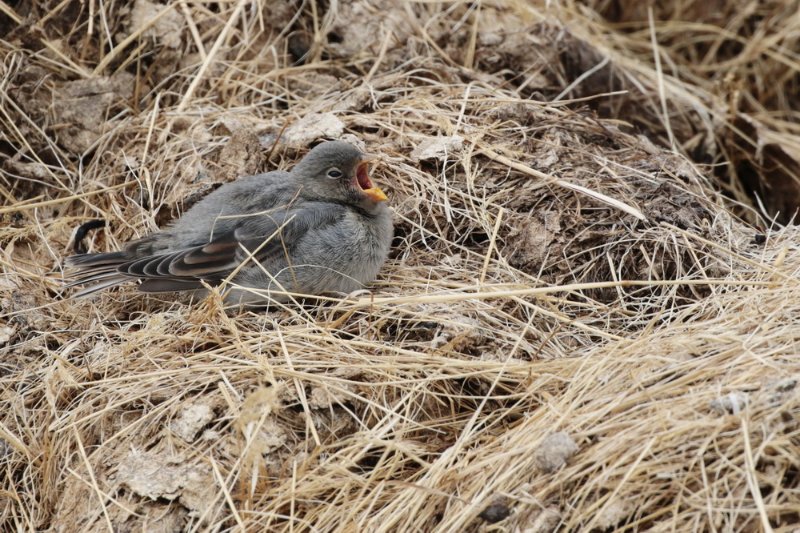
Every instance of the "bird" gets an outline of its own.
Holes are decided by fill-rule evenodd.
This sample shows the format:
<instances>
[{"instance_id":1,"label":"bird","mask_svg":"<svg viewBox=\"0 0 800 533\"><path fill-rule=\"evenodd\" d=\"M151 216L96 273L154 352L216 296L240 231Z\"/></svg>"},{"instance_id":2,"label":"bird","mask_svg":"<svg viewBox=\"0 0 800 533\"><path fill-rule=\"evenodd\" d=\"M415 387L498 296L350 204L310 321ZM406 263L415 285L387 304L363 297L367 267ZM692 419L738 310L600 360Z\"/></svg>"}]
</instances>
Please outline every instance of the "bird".
<instances>
[{"instance_id":1,"label":"bird","mask_svg":"<svg viewBox=\"0 0 800 533\"><path fill-rule=\"evenodd\" d=\"M369 178L370 157L353 145L343 141L325 141L315 146L289 171L274 171L240 178L217 188L164 229L126 244L120 252L84 253L65 258L72 280L66 287L83 287L71 298L79 298L134 280L140 280L138 290L147 293L190 291L194 294L205 294L206 287L222 286L224 302L246 306L288 302L294 295L350 294L374 280L387 258L393 236L392 210L387 206L387 195Z\"/></svg>"}]
</instances>

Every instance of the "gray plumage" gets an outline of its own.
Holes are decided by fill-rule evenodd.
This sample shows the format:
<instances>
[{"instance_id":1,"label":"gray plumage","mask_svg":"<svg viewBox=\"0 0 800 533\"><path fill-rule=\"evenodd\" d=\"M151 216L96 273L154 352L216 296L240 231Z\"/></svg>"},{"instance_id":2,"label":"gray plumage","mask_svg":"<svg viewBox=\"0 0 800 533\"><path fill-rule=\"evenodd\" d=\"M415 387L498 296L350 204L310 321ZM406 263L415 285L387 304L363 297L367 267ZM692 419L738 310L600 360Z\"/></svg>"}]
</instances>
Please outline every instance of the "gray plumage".
<instances>
[{"instance_id":1,"label":"gray plumage","mask_svg":"<svg viewBox=\"0 0 800 533\"><path fill-rule=\"evenodd\" d=\"M75 280L69 286L85 285L74 297L84 296L133 279L143 280L138 289L145 292L202 291L203 282L215 286L228 279L232 285L224 297L228 303L253 304L288 300L281 292L317 295L328 293L349 293L374 280L387 256L393 233L391 214L384 201L387 197L369 181L364 156L356 147L344 142L332 141L315 146L290 172L276 171L242 178L221 187L200 201L170 226L162 231L130 243L120 252L75 255L66 259L67 266L75 268Z\"/></svg>"}]
</instances>

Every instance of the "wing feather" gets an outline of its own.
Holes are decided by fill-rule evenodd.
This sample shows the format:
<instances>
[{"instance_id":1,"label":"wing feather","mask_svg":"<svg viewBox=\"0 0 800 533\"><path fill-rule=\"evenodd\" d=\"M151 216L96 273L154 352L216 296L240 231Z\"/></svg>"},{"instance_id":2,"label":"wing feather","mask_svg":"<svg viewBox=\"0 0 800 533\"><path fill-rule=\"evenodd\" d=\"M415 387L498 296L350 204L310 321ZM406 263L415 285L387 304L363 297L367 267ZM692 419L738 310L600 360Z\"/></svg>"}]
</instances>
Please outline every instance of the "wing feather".
<instances>
[{"instance_id":1,"label":"wing feather","mask_svg":"<svg viewBox=\"0 0 800 533\"><path fill-rule=\"evenodd\" d=\"M83 277L73 282L70 286L98 283L82 290L78 295L87 295L130 278L137 278L144 281L139 287L143 292L165 292L200 289L204 282L214 285L227 277L245 260L251 256L265 268L275 272L291 264L290 258L297 245L309 231L337 223L344 215L345 207L338 204L318 202L307 202L299 206L290 206L282 211L273 210L269 215L254 217L243 217L237 225L209 242L175 250L143 255L122 252L76 256L68 259L68 265L78 267Z\"/></svg>"}]
</instances>

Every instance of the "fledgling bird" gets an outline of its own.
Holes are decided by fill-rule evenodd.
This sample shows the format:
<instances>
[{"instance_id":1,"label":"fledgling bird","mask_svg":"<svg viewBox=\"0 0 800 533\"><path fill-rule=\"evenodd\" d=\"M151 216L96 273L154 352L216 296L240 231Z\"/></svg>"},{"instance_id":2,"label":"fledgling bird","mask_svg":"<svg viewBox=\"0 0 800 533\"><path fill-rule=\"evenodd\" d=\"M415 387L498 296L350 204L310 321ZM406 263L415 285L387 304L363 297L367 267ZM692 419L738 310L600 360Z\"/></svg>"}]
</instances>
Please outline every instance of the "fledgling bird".
<instances>
[{"instance_id":1,"label":"fledgling bird","mask_svg":"<svg viewBox=\"0 0 800 533\"><path fill-rule=\"evenodd\" d=\"M147 292L200 291L204 282L212 286L230 280L224 301L235 304L262 304L288 301L287 292L309 295L351 292L374 280L387 257L393 234L392 215L386 204L387 196L369 179L367 156L351 144L331 140L316 146L288 172L276 171L241 178L212 192L164 230L128 243L122 251L75 255L66 259L66 266L76 268L75 280L67 286L86 286L73 297L83 296L135 279L143 280L138 289Z\"/></svg>"}]
</instances>

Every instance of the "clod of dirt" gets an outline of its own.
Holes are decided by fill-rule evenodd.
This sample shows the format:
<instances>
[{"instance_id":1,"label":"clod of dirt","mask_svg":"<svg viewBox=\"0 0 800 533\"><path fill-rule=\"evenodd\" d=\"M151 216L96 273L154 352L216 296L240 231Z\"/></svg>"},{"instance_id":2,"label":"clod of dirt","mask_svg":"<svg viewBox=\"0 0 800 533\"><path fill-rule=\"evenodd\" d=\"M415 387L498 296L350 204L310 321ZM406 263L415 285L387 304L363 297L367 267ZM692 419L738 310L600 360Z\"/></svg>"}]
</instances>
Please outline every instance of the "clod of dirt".
<instances>
[{"instance_id":1,"label":"clod of dirt","mask_svg":"<svg viewBox=\"0 0 800 533\"><path fill-rule=\"evenodd\" d=\"M164 499L172 501L178 499L184 506L193 511L204 511L212 503L214 496L214 481L210 466L202 464L189 464L184 457L171 455L161 452L147 452L133 449L117 468L117 482L139 495L153 500Z\"/></svg>"},{"instance_id":2,"label":"clod of dirt","mask_svg":"<svg viewBox=\"0 0 800 533\"><path fill-rule=\"evenodd\" d=\"M193 442L202 428L209 424L213 420L214 416L213 408L210 405L202 403L198 403L185 406L176 419L171 422L170 427L171 431L187 442Z\"/></svg>"},{"instance_id":3,"label":"clod of dirt","mask_svg":"<svg viewBox=\"0 0 800 533\"><path fill-rule=\"evenodd\" d=\"M0 280L0 313L12 315L9 321L10 325L17 326L19 335L27 331L45 331L50 323L47 317L35 303L35 298L24 284L19 284L11 280Z\"/></svg>"},{"instance_id":4,"label":"clod of dirt","mask_svg":"<svg viewBox=\"0 0 800 533\"><path fill-rule=\"evenodd\" d=\"M749 403L749 398L747 394L743 392L735 391L711 401L708 406L719 415L734 414L739 414Z\"/></svg>"},{"instance_id":5,"label":"clod of dirt","mask_svg":"<svg viewBox=\"0 0 800 533\"><path fill-rule=\"evenodd\" d=\"M147 0L137 0L132 8L129 20L129 32L133 33L143 27L165 10L171 11L164 14L142 34L146 37L151 38L170 48L178 48L182 42L181 35L184 19L177 11L177 5L164 5L151 2Z\"/></svg>"},{"instance_id":6,"label":"clod of dirt","mask_svg":"<svg viewBox=\"0 0 800 533\"><path fill-rule=\"evenodd\" d=\"M37 87L20 98L21 103L32 118L44 121L47 116L52 124L57 124L56 134L59 144L72 152L80 154L89 150L98 139L116 123L107 118L115 114L111 108L122 104L133 95L135 77L127 72L121 71L112 76L85 79L56 83L52 86Z\"/></svg>"},{"instance_id":7,"label":"clod of dirt","mask_svg":"<svg viewBox=\"0 0 800 533\"><path fill-rule=\"evenodd\" d=\"M281 137L281 141L288 146L296 149L305 147L315 140L324 138L333 139L337 139L341 137L344 131L345 124L332 113L312 113L307 115L287 128Z\"/></svg>"},{"instance_id":8,"label":"clod of dirt","mask_svg":"<svg viewBox=\"0 0 800 533\"><path fill-rule=\"evenodd\" d=\"M511 261L516 264L535 265L544 263L549 255L558 254L562 246L553 246L561 233L561 212L553 210L554 211L540 211L526 216L517 223L513 224L508 239L511 244L507 249L511 252L509 256Z\"/></svg>"},{"instance_id":9,"label":"clod of dirt","mask_svg":"<svg viewBox=\"0 0 800 533\"><path fill-rule=\"evenodd\" d=\"M54 92L53 112L57 122L69 124L66 133L59 136L59 141L67 148L78 153L86 152L109 127L108 114L111 106L131 97L135 82L134 76L126 72L120 72L111 77L96 78L85 80L78 80L64 83L62 87Z\"/></svg>"},{"instance_id":10,"label":"clod of dirt","mask_svg":"<svg viewBox=\"0 0 800 533\"><path fill-rule=\"evenodd\" d=\"M251 437L252 440L251 447L254 452L261 455L265 455L278 449L286 445L288 438L288 433L285 425L282 425L273 415L265 420L263 424L257 427L258 432Z\"/></svg>"},{"instance_id":11,"label":"clod of dirt","mask_svg":"<svg viewBox=\"0 0 800 533\"><path fill-rule=\"evenodd\" d=\"M435 160L444 161L461 152L464 140L462 136L450 136L448 137L427 137L417 144L411 154L411 158L416 161Z\"/></svg>"},{"instance_id":12,"label":"clod of dirt","mask_svg":"<svg viewBox=\"0 0 800 533\"><path fill-rule=\"evenodd\" d=\"M340 2L337 10L334 24L328 29L326 49L333 55L339 57L348 57L365 52L371 55L377 55L384 40L388 38L392 48L396 48L398 43L406 42L413 30L403 9L395 2L391 0L374 0L366 1L361 0L350 2Z\"/></svg>"},{"instance_id":13,"label":"clod of dirt","mask_svg":"<svg viewBox=\"0 0 800 533\"><path fill-rule=\"evenodd\" d=\"M603 507L603 508L598 515L597 520L598 525L601 530L607 530L613 528L624 521L631 513L635 508L630 501L615 501Z\"/></svg>"},{"instance_id":14,"label":"clod of dirt","mask_svg":"<svg viewBox=\"0 0 800 533\"><path fill-rule=\"evenodd\" d=\"M320 409L326 409L345 403L347 400L347 396L339 390L337 390L327 386L319 386L312 389L308 399L308 403L310 407ZM349 386L342 384L344 385L337 385L337 388L345 387L350 388Z\"/></svg>"},{"instance_id":15,"label":"clod of dirt","mask_svg":"<svg viewBox=\"0 0 800 533\"><path fill-rule=\"evenodd\" d=\"M3 162L3 167L11 172L23 177L41 180L46 180L50 174L45 165L35 162L20 162L22 153L18 153Z\"/></svg>"},{"instance_id":16,"label":"clod of dirt","mask_svg":"<svg viewBox=\"0 0 800 533\"><path fill-rule=\"evenodd\" d=\"M232 133L230 139L221 151L218 160L219 169L215 172L219 181L230 181L242 176L249 176L259 172L265 163L266 157L262 150L259 138L254 131L247 129L239 129Z\"/></svg>"},{"instance_id":17,"label":"clod of dirt","mask_svg":"<svg viewBox=\"0 0 800 533\"><path fill-rule=\"evenodd\" d=\"M520 529L526 533L550 533L556 530L561 520L561 515L557 508L548 507L537 513L532 521Z\"/></svg>"},{"instance_id":18,"label":"clod of dirt","mask_svg":"<svg viewBox=\"0 0 800 533\"><path fill-rule=\"evenodd\" d=\"M355 135L348 133L344 133L339 139L339 140L350 143L356 147L363 152L368 152L367 147L366 149L366 144L363 139Z\"/></svg>"},{"instance_id":19,"label":"clod of dirt","mask_svg":"<svg viewBox=\"0 0 800 533\"><path fill-rule=\"evenodd\" d=\"M579 449L577 445L570 435L565 432L558 432L550 435L541 442L535 454L535 461L540 470L546 473L552 473L564 466L567 462Z\"/></svg>"}]
</instances>

